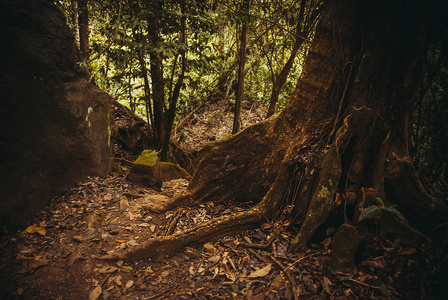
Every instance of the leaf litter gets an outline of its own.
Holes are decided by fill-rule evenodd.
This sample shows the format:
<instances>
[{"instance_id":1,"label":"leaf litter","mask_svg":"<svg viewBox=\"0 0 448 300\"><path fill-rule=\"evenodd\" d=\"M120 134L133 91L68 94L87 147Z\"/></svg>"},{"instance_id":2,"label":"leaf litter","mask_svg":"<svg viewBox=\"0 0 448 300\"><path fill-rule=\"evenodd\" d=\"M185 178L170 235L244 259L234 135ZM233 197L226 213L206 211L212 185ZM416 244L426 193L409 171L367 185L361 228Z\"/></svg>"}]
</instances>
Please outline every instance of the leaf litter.
<instances>
[{"instance_id":1,"label":"leaf litter","mask_svg":"<svg viewBox=\"0 0 448 300\"><path fill-rule=\"evenodd\" d=\"M314 241L312 247L306 252L292 255L287 253L288 246L298 229L298 224L291 224L291 220L280 217L276 222L262 224L260 228L200 244L193 244L162 260L148 260L133 262L105 262L97 258L109 252L122 252L151 238L161 235L173 224L173 232L180 232L218 216L247 209L243 206L210 202L193 208L186 208L181 212L171 211L159 214L144 209L145 201L151 197L166 199L183 191L188 185L187 181L178 180L164 183L161 191L156 191L126 182L124 174L117 172L104 177L87 178L66 192L52 199L46 209L24 230L11 234L5 234L0 237L0 298L43 299L265 299L417 299L424 298L431 289L443 294L444 272L448 260L446 253L434 248L401 247L399 242L366 235L356 257L358 271L351 275L336 274L329 269L327 262L331 255L331 240L335 233L331 228L327 228L323 237ZM205 130L209 130L209 124L196 120ZM195 121L191 119L187 123L193 126Z\"/></svg>"}]
</instances>

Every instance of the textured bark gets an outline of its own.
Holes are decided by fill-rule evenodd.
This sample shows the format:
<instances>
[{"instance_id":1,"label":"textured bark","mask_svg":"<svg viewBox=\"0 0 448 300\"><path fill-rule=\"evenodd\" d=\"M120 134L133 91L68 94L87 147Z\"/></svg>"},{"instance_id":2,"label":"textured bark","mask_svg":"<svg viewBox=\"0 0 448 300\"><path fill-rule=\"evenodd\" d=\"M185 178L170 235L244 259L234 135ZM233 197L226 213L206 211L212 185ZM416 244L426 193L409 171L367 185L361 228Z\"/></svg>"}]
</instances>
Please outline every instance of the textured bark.
<instances>
[{"instance_id":1,"label":"textured bark","mask_svg":"<svg viewBox=\"0 0 448 300\"><path fill-rule=\"evenodd\" d=\"M87 0L78 0L78 13L79 35L79 44L81 60L88 63L90 54L89 45L89 15L88 11Z\"/></svg>"},{"instance_id":2,"label":"textured bark","mask_svg":"<svg viewBox=\"0 0 448 300\"><path fill-rule=\"evenodd\" d=\"M233 124L232 134L236 133L240 130L241 124L240 118L241 110L241 106L244 90L244 83L246 56L247 34L249 19L247 16L247 20L244 20L242 25L240 39L240 44L238 62L238 74L237 89L235 99L235 110ZM243 8L244 12L248 14L250 9L250 0L243 0Z\"/></svg>"},{"instance_id":3,"label":"textured bark","mask_svg":"<svg viewBox=\"0 0 448 300\"><path fill-rule=\"evenodd\" d=\"M156 145L160 148L163 144L163 139L165 135L164 121L164 111L163 113L165 97L163 78L163 62L162 58L160 54L156 52L150 52L150 63L151 79L152 87L153 105L154 113L153 111L154 121L153 126L155 129L154 133ZM150 41L155 47L160 43L158 26L157 19L153 18L148 26L148 33Z\"/></svg>"},{"instance_id":4,"label":"textured bark","mask_svg":"<svg viewBox=\"0 0 448 300\"><path fill-rule=\"evenodd\" d=\"M172 94L169 100L169 106L168 110L165 115L165 136L163 142L163 146L161 152L161 161L167 161L168 157L168 152L170 147L170 143L171 133L176 113L177 104L180 94L183 83L185 72L187 67L186 54L184 48L179 52L182 60L181 67L181 72L176 83ZM181 37L181 41L186 47L186 29L185 4L182 0L181 7L181 15L182 13L180 31ZM176 64L174 64L173 69L173 75L175 70Z\"/></svg>"},{"instance_id":5,"label":"textured bark","mask_svg":"<svg viewBox=\"0 0 448 300\"><path fill-rule=\"evenodd\" d=\"M325 225L327 217L338 208L343 209L345 218L339 222L358 223L359 212L376 200L387 204L397 204L411 225L421 230L430 229L446 220L448 215L445 207L425 193L418 180L409 155L409 131L413 100L416 93L419 49L424 41L428 8L425 1L411 4L406 1L375 1L345 0L333 3L324 13L316 31L315 38L294 93L282 113L204 148L198 154L199 164L186 192L170 202L155 206L162 210L179 205L195 205L204 201L252 201L257 204L249 212L257 210L266 218L273 218L286 206L292 207L293 218L301 223L301 229L291 245L290 251L302 251L317 228ZM201 225L196 231L199 239L223 232L223 228L235 228L233 219L226 219L218 226L208 223L202 226L207 227L207 235L199 234ZM243 220L237 225L253 225L263 219L248 218L246 224ZM173 242L168 236L162 239Z\"/></svg>"}]
</instances>

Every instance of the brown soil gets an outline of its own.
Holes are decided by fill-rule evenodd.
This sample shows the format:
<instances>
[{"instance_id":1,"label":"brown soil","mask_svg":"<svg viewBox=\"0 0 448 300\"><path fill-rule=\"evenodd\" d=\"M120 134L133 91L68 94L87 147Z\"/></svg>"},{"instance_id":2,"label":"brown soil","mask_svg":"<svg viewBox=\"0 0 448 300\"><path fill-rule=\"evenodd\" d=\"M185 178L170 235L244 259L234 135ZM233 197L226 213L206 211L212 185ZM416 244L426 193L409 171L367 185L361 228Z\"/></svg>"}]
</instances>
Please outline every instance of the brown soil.
<instances>
[{"instance_id":1,"label":"brown soil","mask_svg":"<svg viewBox=\"0 0 448 300\"><path fill-rule=\"evenodd\" d=\"M49 205L26 230L3 235L0 239L0 299L302 299L445 299L443 281L446 276L446 255L437 248L403 248L397 243L371 236L366 231L356 258L358 270L354 275L335 274L326 266L331 254L331 243L334 233L331 227L318 233L307 252L296 255L287 254L287 249L293 236L297 233L296 225L282 215L274 222L264 224L258 229L201 244L195 244L161 260L149 260L134 262L117 262L103 261L98 258L105 254L125 251L152 237L165 234L167 228L174 224L177 232L219 216L246 209L245 204L230 203L217 205L210 203L197 207L156 214L141 208L148 197L172 197L187 187L187 181L176 180L165 183L161 192L135 185L125 180L126 169L119 168L106 177L86 179L64 193L51 200ZM179 139L184 134L183 147L196 148L211 140L219 138L229 133L231 128L232 114L226 103L219 102L198 108L189 115L177 130L175 137ZM260 120L265 115L265 109L256 104L246 106L242 116L251 114L252 118L243 117L243 125ZM122 152L119 157L127 157Z\"/></svg>"}]
</instances>

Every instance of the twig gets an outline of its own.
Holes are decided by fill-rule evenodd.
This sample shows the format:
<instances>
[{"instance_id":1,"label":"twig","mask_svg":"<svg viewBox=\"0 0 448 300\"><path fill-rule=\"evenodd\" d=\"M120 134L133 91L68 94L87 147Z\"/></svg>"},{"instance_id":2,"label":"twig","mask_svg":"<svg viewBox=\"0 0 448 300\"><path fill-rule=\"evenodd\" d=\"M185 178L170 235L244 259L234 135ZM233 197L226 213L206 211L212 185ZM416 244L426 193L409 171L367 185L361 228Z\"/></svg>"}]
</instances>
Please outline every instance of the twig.
<instances>
[{"instance_id":1,"label":"twig","mask_svg":"<svg viewBox=\"0 0 448 300\"><path fill-rule=\"evenodd\" d=\"M166 229L164 236L165 234L165 236L173 234L178 222L178 221L183 214L184 210L183 208L179 208L175 213L172 220L169 225Z\"/></svg>"},{"instance_id":2,"label":"twig","mask_svg":"<svg viewBox=\"0 0 448 300\"><path fill-rule=\"evenodd\" d=\"M364 283L360 281L358 281L354 279L343 279L341 280L346 280L357 283L364 286L375 289L380 290L381 290L381 287L373 286L369 284Z\"/></svg>"},{"instance_id":3,"label":"twig","mask_svg":"<svg viewBox=\"0 0 448 300\"><path fill-rule=\"evenodd\" d=\"M115 272L112 272L108 274L102 281L99 285L99 286L103 286L106 282Z\"/></svg>"},{"instance_id":4,"label":"twig","mask_svg":"<svg viewBox=\"0 0 448 300\"><path fill-rule=\"evenodd\" d=\"M255 243L240 242L239 244L250 248L262 249L266 249L274 242L277 237L277 236L274 235L266 241L266 243L255 244Z\"/></svg>"},{"instance_id":5,"label":"twig","mask_svg":"<svg viewBox=\"0 0 448 300\"><path fill-rule=\"evenodd\" d=\"M265 261L267 260L260 255L254 250L250 248L246 249L251 253L258 259L261 261L267 262Z\"/></svg>"},{"instance_id":6,"label":"twig","mask_svg":"<svg viewBox=\"0 0 448 300\"><path fill-rule=\"evenodd\" d=\"M298 300L299 298L299 291L296 284L294 277L291 274L290 270L277 260L275 257L268 253L268 256L280 267L287 277L290 283L294 298L294 300Z\"/></svg>"}]
</instances>

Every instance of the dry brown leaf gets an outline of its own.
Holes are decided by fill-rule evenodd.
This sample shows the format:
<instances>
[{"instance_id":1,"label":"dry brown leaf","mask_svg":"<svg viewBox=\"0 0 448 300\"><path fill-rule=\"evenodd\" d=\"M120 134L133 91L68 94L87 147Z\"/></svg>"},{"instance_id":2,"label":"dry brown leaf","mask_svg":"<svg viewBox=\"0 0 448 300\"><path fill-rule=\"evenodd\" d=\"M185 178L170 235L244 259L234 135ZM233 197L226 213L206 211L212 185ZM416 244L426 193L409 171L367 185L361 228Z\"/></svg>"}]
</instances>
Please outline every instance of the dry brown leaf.
<instances>
[{"instance_id":1,"label":"dry brown leaf","mask_svg":"<svg viewBox=\"0 0 448 300\"><path fill-rule=\"evenodd\" d=\"M106 266L104 267L103 267L99 269L98 270L99 273L103 274L107 274L112 273L118 270L118 268L114 266Z\"/></svg>"},{"instance_id":2,"label":"dry brown leaf","mask_svg":"<svg viewBox=\"0 0 448 300\"><path fill-rule=\"evenodd\" d=\"M35 233L43 229L43 228L38 226L32 225L28 227L25 230L26 232L31 234L34 233Z\"/></svg>"},{"instance_id":3,"label":"dry brown leaf","mask_svg":"<svg viewBox=\"0 0 448 300\"><path fill-rule=\"evenodd\" d=\"M368 274L365 274L363 275L359 278L360 283L361 282L363 282L367 280L372 278L372 275Z\"/></svg>"},{"instance_id":4,"label":"dry brown leaf","mask_svg":"<svg viewBox=\"0 0 448 300\"><path fill-rule=\"evenodd\" d=\"M189 269L189 273L193 276L197 273L194 271L194 265L191 265Z\"/></svg>"},{"instance_id":5,"label":"dry brown leaf","mask_svg":"<svg viewBox=\"0 0 448 300\"><path fill-rule=\"evenodd\" d=\"M250 278L263 277L267 275L268 274L272 268L271 264L268 264L268 265L256 271L252 272L249 276Z\"/></svg>"},{"instance_id":6,"label":"dry brown leaf","mask_svg":"<svg viewBox=\"0 0 448 300\"><path fill-rule=\"evenodd\" d=\"M89 300L94 300L98 299L101 294L102 290L101 286L97 286L94 290L92 290L89 296Z\"/></svg>"},{"instance_id":7,"label":"dry brown leaf","mask_svg":"<svg viewBox=\"0 0 448 300\"><path fill-rule=\"evenodd\" d=\"M121 281L122 276L120 275L118 275L114 277L113 276L112 280L114 283L120 286L124 286L123 285Z\"/></svg>"},{"instance_id":8,"label":"dry brown leaf","mask_svg":"<svg viewBox=\"0 0 448 300\"><path fill-rule=\"evenodd\" d=\"M203 247L207 250L205 251L212 252L216 250L216 249L213 245L212 243L205 243Z\"/></svg>"},{"instance_id":9,"label":"dry brown leaf","mask_svg":"<svg viewBox=\"0 0 448 300\"><path fill-rule=\"evenodd\" d=\"M417 250L414 248L402 248L404 249L400 249L397 254L400 255L409 255L414 254Z\"/></svg>"},{"instance_id":10,"label":"dry brown leaf","mask_svg":"<svg viewBox=\"0 0 448 300\"><path fill-rule=\"evenodd\" d=\"M213 263L214 263L218 262L221 258L219 255L217 256L212 256L207 259L209 261Z\"/></svg>"},{"instance_id":11,"label":"dry brown leaf","mask_svg":"<svg viewBox=\"0 0 448 300\"><path fill-rule=\"evenodd\" d=\"M126 283L125 288L128 289L131 287L132 287L132 286L134 282L135 281L130 280Z\"/></svg>"},{"instance_id":12,"label":"dry brown leaf","mask_svg":"<svg viewBox=\"0 0 448 300\"><path fill-rule=\"evenodd\" d=\"M322 283L324 289L327 294L331 295L331 293L330 286L334 284L325 276L324 277Z\"/></svg>"},{"instance_id":13,"label":"dry brown leaf","mask_svg":"<svg viewBox=\"0 0 448 300\"><path fill-rule=\"evenodd\" d=\"M374 267L378 269L384 269L385 267L383 263L379 260L367 260L362 262L361 261L361 265L365 266L369 266Z\"/></svg>"}]
</instances>

